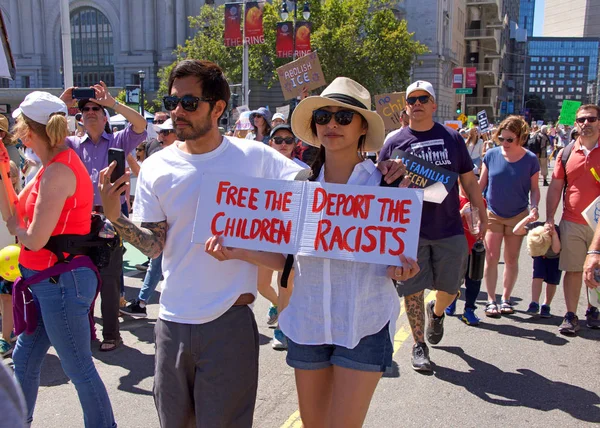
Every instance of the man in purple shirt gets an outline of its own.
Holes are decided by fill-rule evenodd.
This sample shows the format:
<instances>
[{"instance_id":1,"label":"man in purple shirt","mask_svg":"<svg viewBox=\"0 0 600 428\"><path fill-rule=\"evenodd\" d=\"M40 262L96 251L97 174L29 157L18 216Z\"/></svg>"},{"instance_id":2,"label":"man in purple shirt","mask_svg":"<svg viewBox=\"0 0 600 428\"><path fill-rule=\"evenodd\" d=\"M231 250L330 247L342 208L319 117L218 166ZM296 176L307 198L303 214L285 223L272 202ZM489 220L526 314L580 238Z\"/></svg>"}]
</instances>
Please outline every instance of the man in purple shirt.
<instances>
[{"instance_id":1,"label":"man in purple shirt","mask_svg":"<svg viewBox=\"0 0 600 428\"><path fill-rule=\"evenodd\" d=\"M81 112L85 133L82 137L72 136L67 138L67 145L77 153L87 168L94 186L94 211L103 212L101 198L97 187L99 172L108 166L108 148L118 148L124 150L126 155L130 153L147 138L146 127L146 121L143 116L134 110L117 102L109 92L104 82L93 86L96 94L96 99L83 99L77 100L72 98L73 87L69 88L61 95L61 99L70 107L77 104ZM109 265L100 271L102 281L101 296L101 310L103 322L103 340L100 351L110 351L116 349L121 342L119 327L119 308L122 279L123 250L121 246L113 251ZM124 129L113 134L110 129L106 108L110 108L124 116L129 123ZM124 196L120 202L124 203Z\"/></svg>"}]
</instances>

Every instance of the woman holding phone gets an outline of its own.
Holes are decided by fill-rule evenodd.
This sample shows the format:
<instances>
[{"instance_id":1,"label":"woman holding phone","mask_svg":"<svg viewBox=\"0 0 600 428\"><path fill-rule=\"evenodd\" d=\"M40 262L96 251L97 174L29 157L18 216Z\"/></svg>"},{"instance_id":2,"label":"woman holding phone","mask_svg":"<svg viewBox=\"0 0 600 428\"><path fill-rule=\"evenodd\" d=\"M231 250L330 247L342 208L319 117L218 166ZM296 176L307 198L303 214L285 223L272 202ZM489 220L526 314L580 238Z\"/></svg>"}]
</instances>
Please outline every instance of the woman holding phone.
<instances>
[{"instance_id":1,"label":"woman holding phone","mask_svg":"<svg viewBox=\"0 0 600 428\"><path fill-rule=\"evenodd\" d=\"M93 198L92 182L85 167L75 152L64 144L69 131L66 118L67 108L63 101L49 93L36 91L29 94L13 115L16 120L14 134L41 159L42 167L36 176L17 197L18 201L15 207L9 207L6 192L0 192L0 204L3 217L11 234L16 236L22 247L19 258L20 272L25 281L57 265L58 260L54 253L44 248L51 237L64 234L85 235L90 233ZM89 316L90 306L97 293L98 282L96 273L88 267L79 267L28 285L37 309L37 325L31 334L20 333L13 355L16 377L23 391L27 406L27 421L31 424L39 387L42 362L50 346L56 349L64 371L76 388L83 411L85 427L116 427L109 397L92 360ZM4 149L0 153L0 163L9 164L8 155Z\"/></svg>"},{"instance_id":2,"label":"woman holding phone","mask_svg":"<svg viewBox=\"0 0 600 428\"><path fill-rule=\"evenodd\" d=\"M373 393L384 371L391 366L396 322L399 312L399 301L392 279L403 281L416 275L420 271L416 262L400 255L401 266L391 266L297 255L294 265L294 289L288 306L279 316L280 327L288 339L287 363L294 368L301 416L304 426L361 426L366 416ZM321 95L306 98L295 108L291 121L294 134L303 141L319 149L319 153L311 168L309 180L328 183L370 186L380 186L381 174L371 160L362 159L361 152L378 151L383 145L385 130L382 118L370 109L371 99L369 92L357 82L340 76L332 82ZM206 250L216 257L222 257L222 251L243 252L222 247L218 238L213 237L207 241ZM283 263L282 255L274 254L279 260Z\"/></svg>"}]
</instances>

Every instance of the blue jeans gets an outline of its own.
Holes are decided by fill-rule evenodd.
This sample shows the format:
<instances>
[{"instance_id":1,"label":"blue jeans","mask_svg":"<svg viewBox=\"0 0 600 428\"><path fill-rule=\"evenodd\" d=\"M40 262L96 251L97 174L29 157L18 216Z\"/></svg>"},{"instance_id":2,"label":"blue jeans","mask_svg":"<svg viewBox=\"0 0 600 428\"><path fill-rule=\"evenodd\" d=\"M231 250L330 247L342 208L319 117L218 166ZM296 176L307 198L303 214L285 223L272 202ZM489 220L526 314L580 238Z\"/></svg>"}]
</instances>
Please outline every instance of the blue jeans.
<instances>
[{"instance_id":1,"label":"blue jeans","mask_svg":"<svg viewBox=\"0 0 600 428\"><path fill-rule=\"evenodd\" d=\"M85 428L116 427L111 404L105 387L94 365L92 358L90 328L88 314L97 289L97 278L91 269L81 268L61 275L57 284L48 280L29 286L38 311L38 324L34 333L30 335L24 333L19 336L13 355L16 378L22 388L27 407L27 421L32 422L39 386L42 362L50 346L54 346L60 359L64 371L76 388L83 411ZM38 272L19 266L24 279L30 277Z\"/></svg>"},{"instance_id":2,"label":"blue jeans","mask_svg":"<svg viewBox=\"0 0 600 428\"><path fill-rule=\"evenodd\" d=\"M141 300L149 304L149 300L156 288L161 279L162 275L162 264L163 254L161 253L157 258L151 259L141 288L139 293L138 300Z\"/></svg>"}]
</instances>

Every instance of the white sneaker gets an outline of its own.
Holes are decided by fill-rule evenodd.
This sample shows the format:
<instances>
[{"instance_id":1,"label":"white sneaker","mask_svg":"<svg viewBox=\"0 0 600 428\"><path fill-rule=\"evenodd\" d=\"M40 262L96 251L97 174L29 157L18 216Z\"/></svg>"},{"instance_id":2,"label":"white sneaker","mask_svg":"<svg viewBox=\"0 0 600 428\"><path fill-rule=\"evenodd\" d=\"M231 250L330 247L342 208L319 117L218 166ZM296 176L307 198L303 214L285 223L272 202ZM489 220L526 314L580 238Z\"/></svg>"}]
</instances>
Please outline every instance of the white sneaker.
<instances>
[{"instance_id":1,"label":"white sneaker","mask_svg":"<svg viewBox=\"0 0 600 428\"><path fill-rule=\"evenodd\" d=\"M288 347L287 342L287 338L280 329L279 330L278 328L274 330L274 335L272 344L272 348L276 350L287 350Z\"/></svg>"}]
</instances>

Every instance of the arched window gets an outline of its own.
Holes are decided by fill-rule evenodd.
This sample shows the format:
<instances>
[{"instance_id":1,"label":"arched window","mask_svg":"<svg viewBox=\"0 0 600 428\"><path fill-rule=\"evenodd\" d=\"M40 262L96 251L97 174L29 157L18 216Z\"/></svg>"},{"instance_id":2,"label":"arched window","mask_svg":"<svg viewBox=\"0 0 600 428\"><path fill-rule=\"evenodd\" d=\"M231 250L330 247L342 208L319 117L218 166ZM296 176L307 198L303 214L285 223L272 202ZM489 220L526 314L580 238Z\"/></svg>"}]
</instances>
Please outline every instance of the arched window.
<instances>
[{"instance_id":1,"label":"arched window","mask_svg":"<svg viewBox=\"0 0 600 428\"><path fill-rule=\"evenodd\" d=\"M102 79L109 87L115 84L113 58L113 35L111 26L106 16L96 9L86 7L78 9L71 14L71 34L73 69L73 78L75 86L87 87L97 83Z\"/></svg>"}]
</instances>

